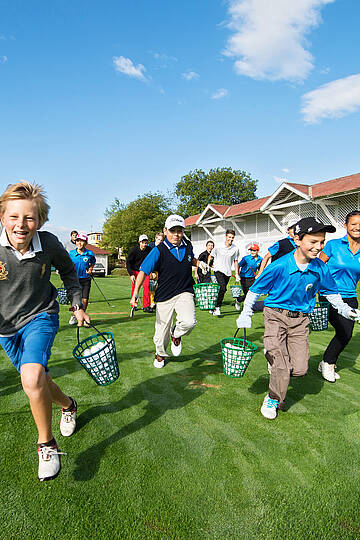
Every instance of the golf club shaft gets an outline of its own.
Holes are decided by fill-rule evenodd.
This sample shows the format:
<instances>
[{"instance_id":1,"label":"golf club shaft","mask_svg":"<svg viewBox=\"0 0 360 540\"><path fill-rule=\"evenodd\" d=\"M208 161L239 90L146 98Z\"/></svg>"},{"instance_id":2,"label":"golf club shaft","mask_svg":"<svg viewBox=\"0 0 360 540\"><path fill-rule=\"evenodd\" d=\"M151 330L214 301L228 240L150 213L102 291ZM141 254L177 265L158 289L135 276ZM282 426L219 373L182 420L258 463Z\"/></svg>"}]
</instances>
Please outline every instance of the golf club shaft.
<instances>
[{"instance_id":1,"label":"golf club shaft","mask_svg":"<svg viewBox=\"0 0 360 540\"><path fill-rule=\"evenodd\" d=\"M91 277L98 289L102 295L109 306L112 307L109 302L100 288L93 275L91 273Z\"/></svg>"}]
</instances>

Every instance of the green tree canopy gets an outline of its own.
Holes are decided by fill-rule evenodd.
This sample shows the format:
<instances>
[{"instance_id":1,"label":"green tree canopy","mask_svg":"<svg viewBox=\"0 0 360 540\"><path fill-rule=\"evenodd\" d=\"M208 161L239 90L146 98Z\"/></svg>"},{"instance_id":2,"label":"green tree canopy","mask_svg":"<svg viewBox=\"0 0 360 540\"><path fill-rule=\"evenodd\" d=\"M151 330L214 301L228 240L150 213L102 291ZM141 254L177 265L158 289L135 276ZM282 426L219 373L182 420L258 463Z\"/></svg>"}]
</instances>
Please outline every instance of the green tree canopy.
<instances>
[{"instance_id":1,"label":"green tree canopy","mask_svg":"<svg viewBox=\"0 0 360 540\"><path fill-rule=\"evenodd\" d=\"M140 234L146 234L151 241L158 231L162 231L166 217L171 213L168 201L164 195L157 193L148 193L125 205L120 203L119 199L115 199L114 203L106 210L105 214L106 220L104 224L102 247L109 249L116 249L121 248L125 255L137 242Z\"/></svg>"},{"instance_id":2,"label":"green tree canopy","mask_svg":"<svg viewBox=\"0 0 360 540\"><path fill-rule=\"evenodd\" d=\"M183 176L176 186L175 192L180 202L178 212L185 217L202 212L208 204L214 204L233 205L255 199L256 197L257 180L252 179L249 173L228 167L212 169L207 173L202 170L198 170L190 171L187 175Z\"/></svg>"}]
</instances>

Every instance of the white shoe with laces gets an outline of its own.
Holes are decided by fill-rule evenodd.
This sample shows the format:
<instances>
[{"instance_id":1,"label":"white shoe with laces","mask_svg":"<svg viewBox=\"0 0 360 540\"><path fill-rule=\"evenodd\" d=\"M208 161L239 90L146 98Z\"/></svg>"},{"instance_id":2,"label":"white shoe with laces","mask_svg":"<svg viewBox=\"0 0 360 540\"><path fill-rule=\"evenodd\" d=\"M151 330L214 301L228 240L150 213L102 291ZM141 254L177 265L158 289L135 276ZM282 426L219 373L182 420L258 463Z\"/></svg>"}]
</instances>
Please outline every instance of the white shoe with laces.
<instances>
[{"instance_id":1,"label":"white shoe with laces","mask_svg":"<svg viewBox=\"0 0 360 540\"><path fill-rule=\"evenodd\" d=\"M165 363L165 358L157 354L156 353L155 358L153 364L155 368L159 368L159 369L164 367Z\"/></svg>"},{"instance_id":2,"label":"white shoe with laces","mask_svg":"<svg viewBox=\"0 0 360 540\"><path fill-rule=\"evenodd\" d=\"M267 395L266 395L263 402L261 409L261 414L266 418L271 420L276 418L277 416L277 409L279 404L279 400L272 399Z\"/></svg>"},{"instance_id":3,"label":"white shoe with laces","mask_svg":"<svg viewBox=\"0 0 360 540\"><path fill-rule=\"evenodd\" d=\"M173 355L173 356L177 357L180 356L182 349L181 337L176 338L173 334L174 328L171 333L171 351Z\"/></svg>"},{"instance_id":4,"label":"white shoe with laces","mask_svg":"<svg viewBox=\"0 0 360 540\"><path fill-rule=\"evenodd\" d=\"M213 315L215 316L219 316L221 315L220 308L221 307L216 307L213 311Z\"/></svg>"},{"instance_id":5,"label":"white shoe with laces","mask_svg":"<svg viewBox=\"0 0 360 540\"><path fill-rule=\"evenodd\" d=\"M73 325L77 324L77 320L75 316L76 315L72 315L69 321L69 325Z\"/></svg>"},{"instance_id":6,"label":"white shoe with laces","mask_svg":"<svg viewBox=\"0 0 360 540\"><path fill-rule=\"evenodd\" d=\"M333 382L332 383L336 382L336 380L340 379L340 375L339 374L335 372L335 364L329 364L323 361L323 360L319 363L318 367L318 371L322 373L322 377L329 382Z\"/></svg>"},{"instance_id":7,"label":"white shoe with laces","mask_svg":"<svg viewBox=\"0 0 360 540\"><path fill-rule=\"evenodd\" d=\"M38 446L39 465L38 472L38 477L40 481L46 481L54 479L57 477L61 469L60 455L67 455L63 452L60 452L55 441L55 444L48 446L44 444Z\"/></svg>"},{"instance_id":8,"label":"white shoe with laces","mask_svg":"<svg viewBox=\"0 0 360 540\"><path fill-rule=\"evenodd\" d=\"M61 412L60 429L61 435L67 437L71 436L74 432L76 428L76 422L77 404L75 400L73 400L73 408L70 410L66 410L62 409Z\"/></svg>"}]
</instances>

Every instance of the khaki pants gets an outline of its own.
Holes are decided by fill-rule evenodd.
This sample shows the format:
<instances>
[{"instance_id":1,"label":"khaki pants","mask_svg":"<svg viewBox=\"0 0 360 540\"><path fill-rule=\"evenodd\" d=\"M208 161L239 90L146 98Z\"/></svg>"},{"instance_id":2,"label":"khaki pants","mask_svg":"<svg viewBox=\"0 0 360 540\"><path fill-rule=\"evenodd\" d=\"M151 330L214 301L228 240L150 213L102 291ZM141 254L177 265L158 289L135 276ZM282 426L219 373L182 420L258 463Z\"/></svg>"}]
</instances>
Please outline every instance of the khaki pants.
<instances>
[{"instance_id":1,"label":"khaki pants","mask_svg":"<svg viewBox=\"0 0 360 540\"><path fill-rule=\"evenodd\" d=\"M278 400L280 409L283 406L285 399L290 379L290 375L295 376L305 376L308 370L309 352L308 338L309 332L309 321L308 317L302 315L296 318L291 318L286 315L286 311L281 313L269 307L264 307L264 314L265 327L264 338L264 347L266 351L265 355L268 361L271 365L271 371L269 387L269 394L270 398Z\"/></svg>"},{"instance_id":2,"label":"khaki pants","mask_svg":"<svg viewBox=\"0 0 360 540\"><path fill-rule=\"evenodd\" d=\"M164 302L157 302L156 307L156 313L155 334L153 340L156 347L156 352L159 356L168 357L166 350L170 340L174 313L176 313L176 325L174 331L174 337L181 337L186 334L190 333L196 324L196 320L194 296L191 292L184 292Z\"/></svg>"}]
</instances>

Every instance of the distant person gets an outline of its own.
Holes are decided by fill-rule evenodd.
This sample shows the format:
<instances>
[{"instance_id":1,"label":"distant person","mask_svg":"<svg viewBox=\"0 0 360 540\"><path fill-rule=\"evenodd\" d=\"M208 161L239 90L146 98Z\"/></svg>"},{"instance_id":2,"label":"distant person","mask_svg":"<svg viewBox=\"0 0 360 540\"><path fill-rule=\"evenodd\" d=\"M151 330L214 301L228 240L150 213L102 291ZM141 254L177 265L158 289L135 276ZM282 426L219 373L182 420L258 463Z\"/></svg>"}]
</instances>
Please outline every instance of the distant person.
<instances>
[{"instance_id":1,"label":"distant person","mask_svg":"<svg viewBox=\"0 0 360 540\"><path fill-rule=\"evenodd\" d=\"M75 242L77 248L69 252L70 258L74 264L82 291L82 303L84 307L84 311L86 311L88 305L91 285L91 279L93 268L96 262L94 254L91 250L85 249L88 242L88 236L84 233L78 233ZM78 322L73 314L69 321L70 326Z\"/></svg>"},{"instance_id":2,"label":"distant person","mask_svg":"<svg viewBox=\"0 0 360 540\"><path fill-rule=\"evenodd\" d=\"M160 231L156 233L154 241L153 241L149 243L149 247L152 249L165 239L165 234L161 231Z\"/></svg>"},{"instance_id":3,"label":"distant person","mask_svg":"<svg viewBox=\"0 0 360 540\"><path fill-rule=\"evenodd\" d=\"M138 244L131 249L126 259L126 267L129 274L132 283L131 298L133 295L135 284L136 279L139 273L140 267L142 263L146 257L151 251L151 249L148 245L148 236L145 234L140 235L138 240ZM150 307L150 295L149 276L147 276L143 284L143 311L146 313L153 313L154 309Z\"/></svg>"},{"instance_id":4,"label":"distant person","mask_svg":"<svg viewBox=\"0 0 360 540\"><path fill-rule=\"evenodd\" d=\"M257 243L252 243L248 249L250 254L245 256L239 261L240 275L240 279L243 291L243 295L239 297L235 300L235 306L238 311L241 309L240 302L244 300L246 296L248 291L255 280L256 274L261 264L262 258L259 254L260 247Z\"/></svg>"},{"instance_id":5,"label":"distant person","mask_svg":"<svg viewBox=\"0 0 360 540\"><path fill-rule=\"evenodd\" d=\"M235 231L231 229L227 229L225 235L225 244L221 247L215 247L212 251L212 255L214 258L214 270L215 276L220 288L215 309L211 311L214 316L220 316L221 314L220 310L229 280L232 275L232 266L234 263L235 269L235 276L236 282L240 281L238 260L239 258L239 250L233 243L235 236Z\"/></svg>"},{"instance_id":6,"label":"distant person","mask_svg":"<svg viewBox=\"0 0 360 540\"><path fill-rule=\"evenodd\" d=\"M201 271L199 272L197 267L195 267L195 278L198 283L210 283L211 279L211 267L213 267L213 259L212 252L214 248L215 244L211 239L206 242L206 249L198 256L198 260L206 263L209 267L209 271L204 274Z\"/></svg>"},{"instance_id":7,"label":"distant person","mask_svg":"<svg viewBox=\"0 0 360 540\"><path fill-rule=\"evenodd\" d=\"M76 244L75 242L78 235L78 231L74 230L70 232L70 240L65 243L65 249L69 252L75 249L76 248Z\"/></svg>"},{"instance_id":8,"label":"distant person","mask_svg":"<svg viewBox=\"0 0 360 540\"><path fill-rule=\"evenodd\" d=\"M267 265L271 258L271 263L278 259L287 254L295 250L297 246L294 241L294 232L297 221L293 221L288 224L287 229L288 236L276 242L268 248L268 251L262 260L258 273L256 277L259 277Z\"/></svg>"},{"instance_id":9,"label":"distant person","mask_svg":"<svg viewBox=\"0 0 360 540\"><path fill-rule=\"evenodd\" d=\"M59 307L56 297L56 289L51 282L51 267L58 269L67 291L78 326L87 326L91 321L81 305L81 290L74 267L67 252L57 238L51 233L39 230L48 219L49 206L41 186L22 181L8 186L0 198L0 215L3 228L0 237L1 282L0 293L0 343L13 365L20 374L22 387L29 400L32 415L38 432L37 447L39 464L38 469L38 477L41 482L55 479L61 470L60 452L52 431L52 405L56 404L62 408L60 424L60 432L62 436L69 437L75 432L77 402L62 391L58 385L54 383L49 373L48 364L53 343L59 327ZM18 465L25 462L24 472L31 471L29 453L23 448L21 455L14 455ZM18 429L13 421L14 437L25 440L25 429ZM2 437L10 437L10 433L3 432ZM10 460L10 454L1 458Z\"/></svg>"}]
</instances>

